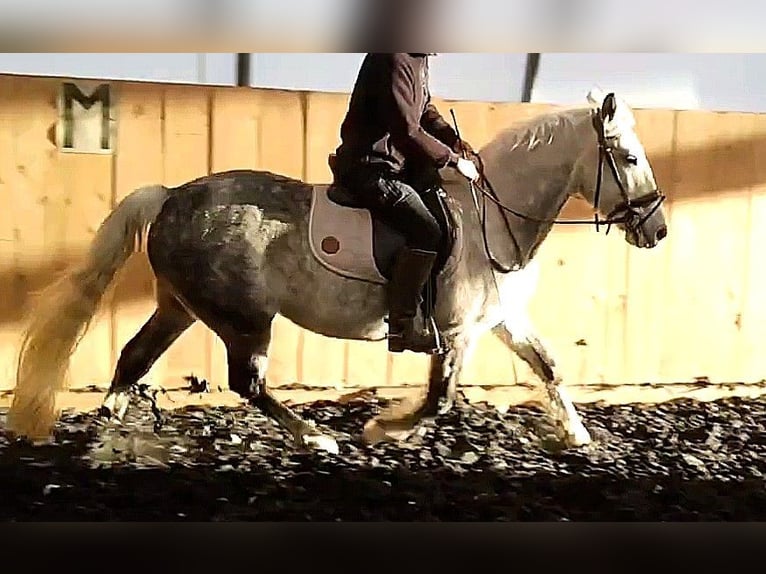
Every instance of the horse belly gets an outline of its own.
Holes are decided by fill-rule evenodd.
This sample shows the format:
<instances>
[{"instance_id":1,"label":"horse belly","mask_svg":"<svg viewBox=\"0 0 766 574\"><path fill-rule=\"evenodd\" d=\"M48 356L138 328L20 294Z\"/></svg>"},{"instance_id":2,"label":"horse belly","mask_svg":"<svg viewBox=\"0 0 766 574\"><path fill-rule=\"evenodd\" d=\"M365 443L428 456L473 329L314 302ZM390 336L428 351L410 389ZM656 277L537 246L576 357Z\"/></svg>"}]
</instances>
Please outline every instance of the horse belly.
<instances>
[{"instance_id":1,"label":"horse belly","mask_svg":"<svg viewBox=\"0 0 766 574\"><path fill-rule=\"evenodd\" d=\"M377 340L385 337L386 329L383 319L386 312L384 289L380 286L342 277L328 270L316 261L303 237L298 234L292 249L274 250L264 268L268 276L269 291L277 297L280 314L303 328L328 337L367 340Z\"/></svg>"}]
</instances>

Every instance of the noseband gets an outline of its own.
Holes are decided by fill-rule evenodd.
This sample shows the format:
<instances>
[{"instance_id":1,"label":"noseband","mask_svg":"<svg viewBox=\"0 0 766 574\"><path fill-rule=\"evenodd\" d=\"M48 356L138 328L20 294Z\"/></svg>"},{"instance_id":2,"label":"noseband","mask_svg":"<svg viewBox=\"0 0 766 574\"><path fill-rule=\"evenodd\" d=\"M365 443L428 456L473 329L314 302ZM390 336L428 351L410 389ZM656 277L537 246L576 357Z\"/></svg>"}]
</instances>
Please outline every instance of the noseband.
<instances>
[{"instance_id":1,"label":"noseband","mask_svg":"<svg viewBox=\"0 0 766 574\"><path fill-rule=\"evenodd\" d=\"M657 188L639 197L631 198L628 193L620 177L614 156L613 150L605 133L605 128L600 109L596 109L592 114L592 123L598 136L599 160L597 175L597 180L594 198L594 223L598 232L600 225L607 225L607 235L612 224L623 223L629 229L634 232L657 210L665 199L664 194ZM623 198L623 202L617 205L608 215L605 221L600 221L598 212L600 203L601 186L603 179L604 164L606 160ZM554 223L570 223L567 221L554 221Z\"/></svg>"},{"instance_id":2,"label":"noseband","mask_svg":"<svg viewBox=\"0 0 766 574\"><path fill-rule=\"evenodd\" d=\"M521 250L511 228L507 213L510 213L522 219L537 223L546 223L564 225L595 225L597 233L602 225L607 225L606 235L614 224L624 224L626 228L635 233L661 205L666 198L659 188L641 196L631 199L620 177L612 147L609 142L613 137L606 137L601 108L596 108L592 114L592 123L598 137L599 155L596 186L594 196L594 218L562 220L558 219L540 219L519 212L503 204L500 200L485 173L483 160L478 153L474 153L479 163L480 182L470 184L475 207L479 213L485 250L494 269L501 273L508 273L517 269L503 264L492 254L488 243L486 221L486 198L498 207L504 221L505 226L520 255ZM607 163L624 200L610 212L605 220L601 220L598 215L605 162ZM483 201L480 208L475 189L481 193ZM455 120L455 127L459 139L460 135Z\"/></svg>"}]
</instances>

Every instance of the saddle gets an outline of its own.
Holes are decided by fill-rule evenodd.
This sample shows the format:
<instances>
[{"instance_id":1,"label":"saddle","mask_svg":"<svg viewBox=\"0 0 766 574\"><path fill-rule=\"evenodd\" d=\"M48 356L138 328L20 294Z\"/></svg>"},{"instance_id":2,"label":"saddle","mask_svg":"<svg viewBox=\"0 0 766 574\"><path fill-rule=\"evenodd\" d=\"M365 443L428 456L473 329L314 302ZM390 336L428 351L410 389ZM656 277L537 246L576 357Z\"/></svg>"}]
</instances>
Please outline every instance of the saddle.
<instances>
[{"instance_id":1,"label":"saddle","mask_svg":"<svg viewBox=\"0 0 766 574\"><path fill-rule=\"evenodd\" d=\"M382 285L388 283L397 253L405 244L405 239L400 233L377 219L355 197L352 192L337 183L327 185L313 185L309 220L309 239L311 250L316 260L327 269L343 277ZM459 228L446 206L439 190L433 190L420 195L439 223L446 238L441 250L432 274L431 289L435 287L434 281L455 249ZM335 175L335 154L328 157L329 166Z\"/></svg>"}]
</instances>

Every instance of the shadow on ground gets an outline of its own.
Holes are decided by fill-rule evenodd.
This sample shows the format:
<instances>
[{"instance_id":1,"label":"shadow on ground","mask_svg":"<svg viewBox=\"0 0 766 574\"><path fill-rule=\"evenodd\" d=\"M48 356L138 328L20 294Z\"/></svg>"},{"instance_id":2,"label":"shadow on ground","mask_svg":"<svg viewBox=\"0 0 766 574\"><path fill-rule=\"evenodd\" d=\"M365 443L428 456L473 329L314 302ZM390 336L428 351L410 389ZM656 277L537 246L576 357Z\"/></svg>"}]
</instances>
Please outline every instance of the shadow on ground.
<instances>
[{"instance_id":1,"label":"shadow on ground","mask_svg":"<svg viewBox=\"0 0 766 574\"><path fill-rule=\"evenodd\" d=\"M766 489L763 478L766 467L766 400L729 399L708 403L683 400L648 407L581 405L581 412L596 440L586 448L557 453L544 449L538 436L545 433L545 422L537 410L518 407L504 413L484 404L460 404L453 412L428 425L426 433L405 445L364 446L357 438L365 421L384 406L386 402L370 396L344 404L323 402L295 409L334 431L341 447L340 456L296 452L280 430L258 413L244 408L196 407L165 413L164 425L155 434L153 414L146 404L135 407L122 427L97 425L93 414L65 414L58 427L55 442L40 448L0 437L0 518L7 520L381 520L456 521L539 520L766 520Z\"/></svg>"}]
</instances>

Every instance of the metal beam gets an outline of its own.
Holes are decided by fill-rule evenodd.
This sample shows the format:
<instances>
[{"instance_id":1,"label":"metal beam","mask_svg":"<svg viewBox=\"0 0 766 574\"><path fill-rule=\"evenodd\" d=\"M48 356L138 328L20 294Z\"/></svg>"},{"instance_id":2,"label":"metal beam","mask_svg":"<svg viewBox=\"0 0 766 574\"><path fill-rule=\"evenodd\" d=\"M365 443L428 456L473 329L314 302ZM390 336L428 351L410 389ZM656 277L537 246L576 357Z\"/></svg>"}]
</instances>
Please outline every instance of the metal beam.
<instances>
[{"instance_id":1,"label":"metal beam","mask_svg":"<svg viewBox=\"0 0 766 574\"><path fill-rule=\"evenodd\" d=\"M533 90L539 67L541 53L528 53L525 68L525 75L521 101L528 104L531 100Z\"/></svg>"},{"instance_id":2,"label":"metal beam","mask_svg":"<svg viewBox=\"0 0 766 574\"><path fill-rule=\"evenodd\" d=\"M237 86L250 86L251 72L251 53L237 53Z\"/></svg>"}]
</instances>

